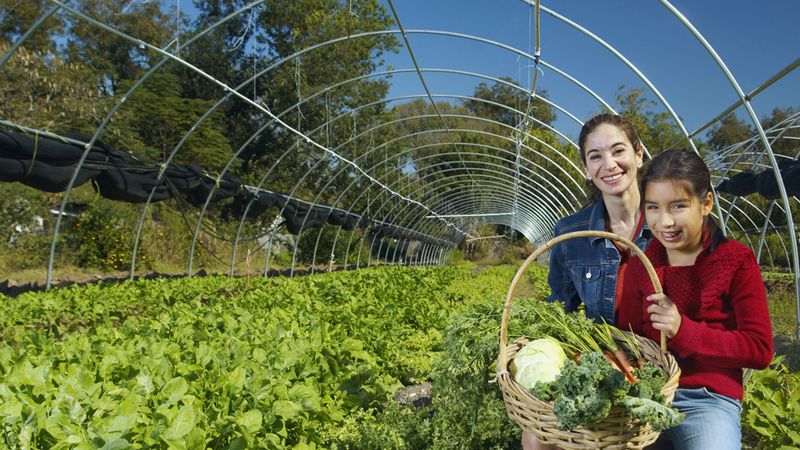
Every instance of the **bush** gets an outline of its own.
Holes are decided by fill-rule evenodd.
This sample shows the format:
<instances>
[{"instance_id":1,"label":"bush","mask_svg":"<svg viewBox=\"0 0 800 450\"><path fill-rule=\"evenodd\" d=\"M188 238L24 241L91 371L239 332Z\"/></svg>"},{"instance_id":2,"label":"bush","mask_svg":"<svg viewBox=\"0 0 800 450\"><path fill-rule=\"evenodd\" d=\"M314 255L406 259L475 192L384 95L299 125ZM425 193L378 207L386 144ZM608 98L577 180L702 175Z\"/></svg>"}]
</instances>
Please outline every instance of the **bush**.
<instances>
[{"instance_id":1,"label":"bush","mask_svg":"<svg viewBox=\"0 0 800 450\"><path fill-rule=\"evenodd\" d=\"M746 390L742 414L742 423L743 439L750 448L761 449L790 448L800 448L800 373L792 373L782 363L783 358L779 356L768 369L756 371L746 385Z\"/></svg>"},{"instance_id":2,"label":"bush","mask_svg":"<svg viewBox=\"0 0 800 450\"><path fill-rule=\"evenodd\" d=\"M138 219L129 207L112 202L97 202L85 210L74 223L67 237L67 242L77 253L77 264L82 267L90 267L105 270L124 270L130 267L133 249L135 227ZM138 251L137 259L143 263L148 262L141 245Z\"/></svg>"}]
</instances>

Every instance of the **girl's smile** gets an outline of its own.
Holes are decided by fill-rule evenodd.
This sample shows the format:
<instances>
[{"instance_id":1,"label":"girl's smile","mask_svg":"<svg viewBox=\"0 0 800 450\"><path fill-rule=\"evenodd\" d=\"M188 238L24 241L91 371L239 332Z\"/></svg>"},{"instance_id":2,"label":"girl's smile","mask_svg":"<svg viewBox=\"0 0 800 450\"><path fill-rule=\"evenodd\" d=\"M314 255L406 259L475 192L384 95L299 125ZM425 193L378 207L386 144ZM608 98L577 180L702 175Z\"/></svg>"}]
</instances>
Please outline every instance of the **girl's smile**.
<instances>
[{"instance_id":1,"label":"girl's smile","mask_svg":"<svg viewBox=\"0 0 800 450\"><path fill-rule=\"evenodd\" d=\"M703 233L706 216L710 213L713 201L710 191L702 200L694 196L678 180L655 180L647 183L645 187L644 206L647 223L654 235L662 244L665 248L671 265L693 265L697 256L703 250Z\"/></svg>"}]
</instances>

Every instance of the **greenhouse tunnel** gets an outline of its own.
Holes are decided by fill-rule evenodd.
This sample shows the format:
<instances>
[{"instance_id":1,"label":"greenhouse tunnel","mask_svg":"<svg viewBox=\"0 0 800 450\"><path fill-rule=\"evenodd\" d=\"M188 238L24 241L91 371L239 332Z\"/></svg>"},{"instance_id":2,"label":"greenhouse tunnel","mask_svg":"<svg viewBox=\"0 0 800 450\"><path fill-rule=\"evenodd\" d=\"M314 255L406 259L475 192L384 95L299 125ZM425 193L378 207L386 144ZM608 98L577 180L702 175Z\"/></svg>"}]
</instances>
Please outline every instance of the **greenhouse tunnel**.
<instances>
[{"instance_id":1,"label":"greenhouse tunnel","mask_svg":"<svg viewBox=\"0 0 800 450\"><path fill-rule=\"evenodd\" d=\"M40 235L31 264L46 268L39 282L48 287L67 277L75 265L99 263L133 278L157 272L289 275L386 265L443 265L474 243L492 239L526 239L534 248L550 239L557 220L582 208L588 196L576 139L583 121L603 110L633 118L646 146L646 158L672 147L700 153L712 171L717 203L713 214L726 233L751 247L762 265L793 273L795 296L800 307L797 219L800 215L800 105L797 45L792 55L773 52L765 36L741 36L745 55L718 52L715 45L742 30L709 25L711 18L685 14L692 2L645 1L623 34L615 15L633 14L630 4L614 0L601 8L542 1L468 2L463 5L371 0L280 1L2 0L0 174L9 217L2 235L10 249L29 235ZM475 26L488 10L511 25ZM740 15L762 6L741 2ZM797 40L788 30L769 39Z\"/></svg>"}]
</instances>

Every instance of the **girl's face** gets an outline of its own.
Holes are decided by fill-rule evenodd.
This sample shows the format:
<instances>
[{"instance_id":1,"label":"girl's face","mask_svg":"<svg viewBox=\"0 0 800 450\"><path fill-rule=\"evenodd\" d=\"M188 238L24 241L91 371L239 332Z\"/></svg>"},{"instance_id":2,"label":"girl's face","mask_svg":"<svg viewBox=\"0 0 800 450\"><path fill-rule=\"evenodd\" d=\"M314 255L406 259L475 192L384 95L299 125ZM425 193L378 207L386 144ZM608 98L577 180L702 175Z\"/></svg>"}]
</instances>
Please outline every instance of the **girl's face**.
<instances>
[{"instance_id":1,"label":"girl's face","mask_svg":"<svg viewBox=\"0 0 800 450\"><path fill-rule=\"evenodd\" d=\"M638 196L637 177L637 172L643 161L643 151L637 152L625 133L616 126L609 124L600 124L586 137L585 148L586 174L603 194L612 195L619 195L628 190L636 190Z\"/></svg>"},{"instance_id":2,"label":"girl's face","mask_svg":"<svg viewBox=\"0 0 800 450\"><path fill-rule=\"evenodd\" d=\"M713 199L710 191L702 201L690 193L677 180L655 180L647 183L645 187L644 200L645 216L649 227L654 235L666 248L670 264L677 265L692 265L703 247L702 237L705 218L710 212L713 204Z\"/></svg>"}]
</instances>

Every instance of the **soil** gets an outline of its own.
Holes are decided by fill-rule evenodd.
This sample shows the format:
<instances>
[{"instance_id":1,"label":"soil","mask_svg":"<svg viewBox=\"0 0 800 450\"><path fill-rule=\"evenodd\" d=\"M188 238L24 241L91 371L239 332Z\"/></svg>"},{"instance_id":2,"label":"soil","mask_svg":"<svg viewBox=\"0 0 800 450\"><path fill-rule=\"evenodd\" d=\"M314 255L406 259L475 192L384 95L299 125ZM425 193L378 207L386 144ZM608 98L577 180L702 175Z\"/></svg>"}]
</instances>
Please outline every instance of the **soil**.
<instances>
[{"instance_id":1,"label":"soil","mask_svg":"<svg viewBox=\"0 0 800 450\"><path fill-rule=\"evenodd\" d=\"M409 406L409 405L417 407L426 406L431 404L431 394L432 386L430 382L425 382L423 383L405 387L397 391L394 396L394 400L399 404L403 406Z\"/></svg>"}]
</instances>

